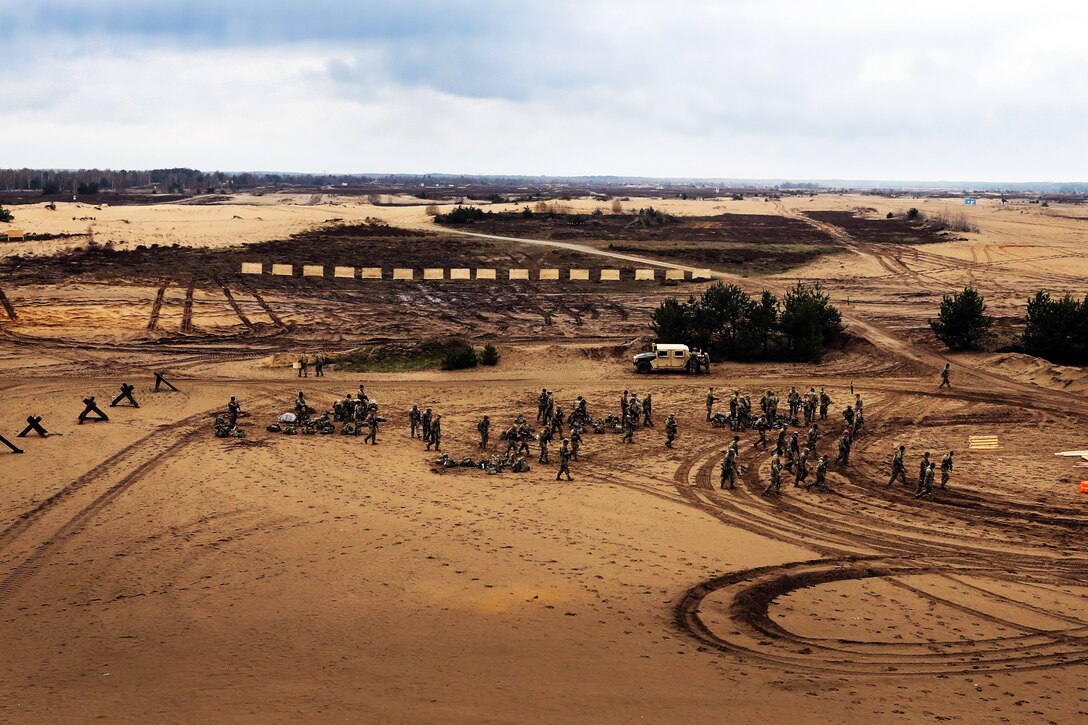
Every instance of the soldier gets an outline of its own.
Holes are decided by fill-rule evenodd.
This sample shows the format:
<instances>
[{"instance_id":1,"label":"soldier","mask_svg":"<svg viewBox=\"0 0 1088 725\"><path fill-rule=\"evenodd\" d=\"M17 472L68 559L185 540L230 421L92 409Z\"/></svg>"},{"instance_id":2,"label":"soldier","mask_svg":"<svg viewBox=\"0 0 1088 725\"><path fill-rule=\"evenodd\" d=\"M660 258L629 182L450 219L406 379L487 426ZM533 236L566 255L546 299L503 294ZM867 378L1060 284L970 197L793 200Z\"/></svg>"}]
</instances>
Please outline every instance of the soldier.
<instances>
[{"instance_id":1,"label":"soldier","mask_svg":"<svg viewBox=\"0 0 1088 725\"><path fill-rule=\"evenodd\" d=\"M779 397L772 391L768 391L769 395L769 412L768 419L769 423L773 425L777 419L777 407L779 403Z\"/></svg>"},{"instance_id":2,"label":"soldier","mask_svg":"<svg viewBox=\"0 0 1088 725\"><path fill-rule=\"evenodd\" d=\"M551 422L551 426L554 432L559 438L563 439L563 412L561 407L556 407Z\"/></svg>"},{"instance_id":3,"label":"soldier","mask_svg":"<svg viewBox=\"0 0 1088 725\"><path fill-rule=\"evenodd\" d=\"M714 403L720 399L714 395L714 390L711 386L708 390L706 397L706 420L709 421L711 420L714 404Z\"/></svg>"},{"instance_id":4,"label":"soldier","mask_svg":"<svg viewBox=\"0 0 1088 725\"><path fill-rule=\"evenodd\" d=\"M427 446L426 450L430 451L433 444L435 451L441 451L440 445L441 435L441 415L434 415L430 423L430 437L427 441Z\"/></svg>"},{"instance_id":5,"label":"soldier","mask_svg":"<svg viewBox=\"0 0 1088 725\"><path fill-rule=\"evenodd\" d=\"M364 440L365 445L368 441L373 445L377 445L377 437L379 426L376 412L372 412L367 416L368 433Z\"/></svg>"},{"instance_id":6,"label":"soldier","mask_svg":"<svg viewBox=\"0 0 1088 725\"><path fill-rule=\"evenodd\" d=\"M839 441L839 453L835 463L840 463L843 465L848 465L849 461L849 457L852 445L852 438L849 431L845 431Z\"/></svg>"},{"instance_id":7,"label":"soldier","mask_svg":"<svg viewBox=\"0 0 1088 725\"><path fill-rule=\"evenodd\" d=\"M307 355L303 352L300 356L298 360L298 377L308 377L308 360Z\"/></svg>"},{"instance_id":8,"label":"soldier","mask_svg":"<svg viewBox=\"0 0 1088 725\"><path fill-rule=\"evenodd\" d=\"M924 482L925 476L930 464L930 455L928 451L923 454L920 464L919 469L918 486L921 487Z\"/></svg>"},{"instance_id":9,"label":"soldier","mask_svg":"<svg viewBox=\"0 0 1088 725\"><path fill-rule=\"evenodd\" d=\"M863 413L859 411L854 418L852 433L853 437L856 437L859 433L864 425L864 417Z\"/></svg>"},{"instance_id":10,"label":"soldier","mask_svg":"<svg viewBox=\"0 0 1088 725\"><path fill-rule=\"evenodd\" d=\"M666 442L665 447L671 449L672 447L677 434L677 423L674 415L670 412L665 421Z\"/></svg>"},{"instance_id":11,"label":"soldier","mask_svg":"<svg viewBox=\"0 0 1088 725\"><path fill-rule=\"evenodd\" d=\"M771 392L769 389L760 399L759 404L764 417L770 419L770 400Z\"/></svg>"},{"instance_id":12,"label":"soldier","mask_svg":"<svg viewBox=\"0 0 1088 725\"><path fill-rule=\"evenodd\" d=\"M860 393L855 394L854 412L858 415L861 415L863 411L863 402Z\"/></svg>"},{"instance_id":13,"label":"soldier","mask_svg":"<svg viewBox=\"0 0 1088 725\"><path fill-rule=\"evenodd\" d=\"M637 425L641 418L642 409L641 402L638 397L637 392L632 391L629 401L628 413L632 415Z\"/></svg>"},{"instance_id":14,"label":"soldier","mask_svg":"<svg viewBox=\"0 0 1088 725\"><path fill-rule=\"evenodd\" d=\"M822 491L829 491L826 482L826 475L828 462L826 455L819 458L815 470L815 479L812 483L805 486L806 490L815 487Z\"/></svg>"},{"instance_id":15,"label":"soldier","mask_svg":"<svg viewBox=\"0 0 1088 725\"><path fill-rule=\"evenodd\" d=\"M815 451L817 442L819 437L818 424L813 423L807 435L807 447Z\"/></svg>"},{"instance_id":16,"label":"soldier","mask_svg":"<svg viewBox=\"0 0 1088 725\"><path fill-rule=\"evenodd\" d=\"M775 450L776 454L780 455L784 453L786 449L787 443L788 428L784 425L780 425L776 442L776 446Z\"/></svg>"},{"instance_id":17,"label":"soldier","mask_svg":"<svg viewBox=\"0 0 1088 725\"><path fill-rule=\"evenodd\" d=\"M847 427L852 430L854 426L855 416L853 408L849 406L843 409L842 414L846 423Z\"/></svg>"},{"instance_id":18,"label":"soldier","mask_svg":"<svg viewBox=\"0 0 1088 725\"><path fill-rule=\"evenodd\" d=\"M487 446L489 441L490 419L486 414L477 425L477 429L480 435L480 439L479 448L484 450Z\"/></svg>"},{"instance_id":19,"label":"soldier","mask_svg":"<svg viewBox=\"0 0 1088 725\"><path fill-rule=\"evenodd\" d=\"M550 428L545 427L538 436L538 440L540 451L538 462L542 464L549 463L548 447L552 436Z\"/></svg>"},{"instance_id":20,"label":"soldier","mask_svg":"<svg viewBox=\"0 0 1088 725\"><path fill-rule=\"evenodd\" d=\"M808 458L814 454L811 449L806 447L803 453L797 458L796 472L794 486L802 486L807 478L808 472Z\"/></svg>"},{"instance_id":21,"label":"soldier","mask_svg":"<svg viewBox=\"0 0 1088 725\"><path fill-rule=\"evenodd\" d=\"M931 463L926 467L924 474L919 483L918 490L916 491L915 498L925 497L932 500L933 496L933 486L935 475L935 464Z\"/></svg>"},{"instance_id":22,"label":"soldier","mask_svg":"<svg viewBox=\"0 0 1088 725\"><path fill-rule=\"evenodd\" d=\"M648 392L642 403L643 425L647 427L655 427L652 418L652 394Z\"/></svg>"},{"instance_id":23,"label":"soldier","mask_svg":"<svg viewBox=\"0 0 1088 725\"><path fill-rule=\"evenodd\" d=\"M582 439L582 430L581 426L573 426L570 439L571 443L571 458L576 461L578 460L578 456Z\"/></svg>"},{"instance_id":24,"label":"soldier","mask_svg":"<svg viewBox=\"0 0 1088 725\"><path fill-rule=\"evenodd\" d=\"M507 442L507 447L503 457L512 457L518 448L518 425L512 425L503 432L502 436Z\"/></svg>"},{"instance_id":25,"label":"soldier","mask_svg":"<svg viewBox=\"0 0 1088 725\"><path fill-rule=\"evenodd\" d=\"M797 431L794 431L790 436L788 444L788 463L787 468L792 471L792 464L794 464L800 455L800 449Z\"/></svg>"},{"instance_id":26,"label":"soldier","mask_svg":"<svg viewBox=\"0 0 1088 725\"><path fill-rule=\"evenodd\" d=\"M413 439L417 437L417 432L422 428L422 416L417 404L413 404L409 412L410 434Z\"/></svg>"},{"instance_id":27,"label":"soldier","mask_svg":"<svg viewBox=\"0 0 1088 725\"><path fill-rule=\"evenodd\" d=\"M360 433L365 422L367 422L367 417L368 409L360 403L357 403L353 408L352 414L353 432L357 437Z\"/></svg>"},{"instance_id":28,"label":"soldier","mask_svg":"<svg viewBox=\"0 0 1088 725\"><path fill-rule=\"evenodd\" d=\"M523 421L517 430L518 450L516 455L530 455L530 446L529 442L534 437L532 429Z\"/></svg>"},{"instance_id":29,"label":"soldier","mask_svg":"<svg viewBox=\"0 0 1088 725\"><path fill-rule=\"evenodd\" d=\"M556 478L557 482L565 474L568 482L573 480L570 474L569 465L571 455L568 439L563 439L561 448L559 454L559 469Z\"/></svg>"},{"instance_id":30,"label":"soldier","mask_svg":"<svg viewBox=\"0 0 1088 725\"><path fill-rule=\"evenodd\" d=\"M295 411L297 422L301 424L304 420L308 418L308 406L305 400L303 391L300 390L296 398L295 405Z\"/></svg>"},{"instance_id":31,"label":"soldier","mask_svg":"<svg viewBox=\"0 0 1088 725\"><path fill-rule=\"evenodd\" d=\"M810 424L813 420L815 420L818 403L818 397L814 388L810 388L809 393L805 396L804 403L804 414L806 424Z\"/></svg>"},{"instance_id":32,"label":"soldier","mask_svg":"<svg viewBox=\"0 0 1088 725\"><path fill-rule=\"evenodd\" d=\"M769 427L766 419L764 416L760 416L755 422L754 426L758 434L758 439L753 443L753 447L760 446L765 450L768 444L766 433Z\"/></svg>"},{"instance_id":33,"label":"soldier","mask_svg":"<svg viewBox=\"0 0 1088 725\"><path fill-rule=\"evenodd\" d=\"M739 422L741 426L745 426L749 424L751 420L752 410L752 406L750 396L746 395L741 398L739 406Z\"/></svg>"},{"instance_id":34,"label":"soldier","mask_svg":"<svg viewBox=\"0 0 1088 725\"><path fill-rule=\"evenodd\" d=\"M739 455L739 447L740 437L735 435L729 447L729 450L733 451L735 456Z\"/></svg>"},{"instance_id":35,"label":"soldier","mask_svg":"<svg viewBox=\"0 0 1088 725\"><path fill-rule=\"evenodd\" d=\"M905 473L904 461L905 445L900 445L893 455L891 466L891 474L889 479L888 486L892 486L897 477L902 481L903 485L907 485Z\"/></svg>"},{"instance_id":36,"label":"soldier","mask_svg":"<svg viewBox=\"0 0 1088 725\"><path fill-rule=\"evenodd\" d=\"M801 397L795 386L792 386L787 398L789 414L789 420L792 421L796 420L801 401Z\"/></svg>"},{"instance_id":37,"label":"soldier","mask_svg":"<svg viewBox=\"0 0 1088 725\"><path fill-rule=\"evenodd\" d=\"M721 465L720 488L725 490L727 481L729 484L728 489L734 489L737 475L737 466L736 453L733 448L729 448L722 452L725 454Z\"/></svg>"},{"instance_id":38,"label":"soldier","mask_svg":"<svg viewBox=\"0 0 1088 725\"><path fill-rule=\"evenodd\" d=\"M587 407L587 402L582 395L576 397L575 410L579 425L584 426L588 418Z\"/></svg>"},{"instance_id":39,"label":"soldier","mask_svg":"<svg viewBox=\"0 0 1088 725\"><path fill-rule=\"evenodd\" d=\"M953 451L949 450L941 459L941 481L940 488L945 489L950 477L953 467Z\"/></svg>"},{"instance_id":40,"label":"soldier","mask_svg":"<svg viewBox=\"0 0 1088 725\"><path fill-rule=\"evenodd\" d=\"M325 362L323 354L317 353L314 360L315 370L315 377L323 377L323 369Z\"/></svg>"},{"instance_id":41,"label":"soldier","mask_svg":"<svg viewBox=\"0 0 1088 725\"><path fill-rule=\"evenodd\" d=\"M943 369L941 373L941 378L942 380L939 386L939 389L946 387L951 388L950 381L950 363L946 362L946 364Z\"/></svg>"},{"instance_id":42,"label":"soldier","mask_svg":"<svg viewBox=\"0 0 1088 725\"><path fill-rule=\"evenodd\" d=\"M549 397L549 393L545 387L538 397L538 405L537 422L546 422L544 419L546 409Z\"/></svg>"},{"instance_id":43,"label":"soldier","mask_svg":"<svg viewBox=\"0 0 1088 725\"><path fill-rule=\"evenodd\" d=\"M629 391L624 389L621 399L620 403L621 411L621 417L625 417L628 413L629 409Z\"/></svg>"},{"instance_id":44,"label":"soldier","mask_svg":"<svg viewBox=\"0 0 1088 725\"><path fill-rule=\"evenodd\" d=\"M729 401L729 411L731 427L733 431L737 431L739 428L739 391L735 390Z\"/></svg>"},{"instance_id":45,"label":"soldier","mask_svg":"<svg viewBox=\"0 0 1088 725\"><path fill-rule=\"evenodd\" d=\"M771 478L770 482L763 492L764 495L769 494L773 488L776 494L781 492L781 469L782 465L780 456L777 451L772 457L770 467L770 474Z\"/></svg>"},{"instance_id":46,"label":"soldier","mask_svg":"<svg viewBox=\"0 0 1088 725\"><path fill-rule=\"evenodd\" d=\"M240 406L235 396L231 396L227 406L227 410L230 427L236 426L239 415L241 411Z\"/></svg>"},{"instance_id":47,"label":"soldier","mask_svg":"<svg viewBox=\"0 0 1088 725\"><path fill-rule=\"evenodd\" d=\"M421 418L422 430L422 441L428 444L428 451L431 438L433 423L433 414L431 408L427 406Z\"/></svg>"},{"instance_id":48,"label":"soldier","mask_svg":"<svg viewBox=\"0 0 1088 725\"><path fill-rule=\"evenodd\" d=\"M630 413L626 413L623 420L624 432L623 442L628 443L633 443L633 437L637 424L637 418Z\"/></svg>"}]
</instances>

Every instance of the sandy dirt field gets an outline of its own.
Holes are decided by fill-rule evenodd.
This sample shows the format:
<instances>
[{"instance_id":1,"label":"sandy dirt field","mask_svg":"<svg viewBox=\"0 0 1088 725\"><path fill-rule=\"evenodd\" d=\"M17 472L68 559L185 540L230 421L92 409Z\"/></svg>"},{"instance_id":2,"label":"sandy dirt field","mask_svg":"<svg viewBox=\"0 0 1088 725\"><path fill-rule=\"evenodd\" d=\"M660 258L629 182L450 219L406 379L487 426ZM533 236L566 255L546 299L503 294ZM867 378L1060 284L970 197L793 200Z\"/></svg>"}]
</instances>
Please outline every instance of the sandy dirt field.
<instances>
[{"instance_id":1,"label":"sandy dirt field","mask_svg":"<svg viewBox=\"0 0 1088 725\"><path fill-rule=\"evenodd\" d=\"M0 456L0 627L7 655L0 664L0 720L7 722L322 722L326 721L559 722L1077 722L1088 716L1088 497L1078 492L1081 471L1052 452L1087 447L1084 371L1010 353L946 355L925 329L944 292L975 283L998 318L1017 317L1035 289L1084 294L1087 215L1082 207L981 200L968 214L980 231L924 245L876 238L863 223L907 208L959 210L959 200L824 195L779 200L653 201L677 215L775 214L802 222L843 250L780 274L715 273L755 291L818 278L841 307L853 340L817 364L718 364L710 377L635 376L629 357L649 340L645 314L662 298L700 290L699 284L588 286L379 282L381 292L358 292L360 282L246 280L223 271L235 258L171 256L160 273L66 273L53 254L88 244L89 236L0 244L0 256L23 255L0 286L0 433L26 451ZM87 234L122 251L156 243L219 253L312 231L334 218L427 231L404 243L441 258L436 240L461 240L457 254L525 261L659 266L662 257L617 259L593 240L488 240L436 230L421 206L379 207L348 197L264 195L213 205L15 207L17 226L38 234ZM784 485L780 497L765 497L770 454L741 433L742 477L734 491L718 488L718 465L730 435L705 423L705 388L759 394L824 386L834 401L817 447L834 457L843 406L861 393L867 422L848 465L831 465L827 494ZM566 409L581 394L594 417L616 411L624 389L653 394L656 426L638 430L631 445L612 434L587 434L570 483L555 481L556 461L519 474L436 467L436 454L409 437L406 412L413 403L431 406L444 417L443 451L477 457L476 422L492 416L492 444L517 412L534 419L536 394L546 386ZM500 346L500 366L459 372L347 373L300 380L282 363L303 351L340 351L366 342L409 341L452 332ZM265 430L302 390L319 411L362 383L387 418L373 447L352 436L287 436ZM952 482L929 502L887 482L889 456L905 444L912 485L920 452L957 451ZM110 421L76 425L84 396L107 405L127 381L142 407L106 407ZM211 424L232 394L243 402L245 439L216 439ZM403 249L362 235L357 248L380 266ZM664 448L663 418L675 411L681 431L674 450ZM53 435L15 438L33 413ZM155 371L165 371L180 391L152 393ZM969 437L997 435L997 450L970 450ZM953 362L953 389L938 390L937 370ZM587 212L607 204L575 199L569 206Z\"/></svg>"}]
</instances>

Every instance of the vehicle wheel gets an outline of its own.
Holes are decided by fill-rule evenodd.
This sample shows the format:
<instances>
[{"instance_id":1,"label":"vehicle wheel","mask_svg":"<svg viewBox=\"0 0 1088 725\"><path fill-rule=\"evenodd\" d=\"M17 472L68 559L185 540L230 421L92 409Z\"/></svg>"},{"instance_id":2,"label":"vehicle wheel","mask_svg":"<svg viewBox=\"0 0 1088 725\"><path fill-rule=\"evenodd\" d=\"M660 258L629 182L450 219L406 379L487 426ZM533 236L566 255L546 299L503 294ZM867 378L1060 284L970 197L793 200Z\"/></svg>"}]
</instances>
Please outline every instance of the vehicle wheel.
<instances>
[{"instance_id":1,"label":"vehicle wheel","mask_svg":"<svg viewBox=\"0 0 1088 725\"><path fill-rule=\"evenodd\" d=\"M651 372L651 366L649 362L642 361L637 364L636 368L636 372L640 374L647 374Z\"/></svg>"}]
</instances>

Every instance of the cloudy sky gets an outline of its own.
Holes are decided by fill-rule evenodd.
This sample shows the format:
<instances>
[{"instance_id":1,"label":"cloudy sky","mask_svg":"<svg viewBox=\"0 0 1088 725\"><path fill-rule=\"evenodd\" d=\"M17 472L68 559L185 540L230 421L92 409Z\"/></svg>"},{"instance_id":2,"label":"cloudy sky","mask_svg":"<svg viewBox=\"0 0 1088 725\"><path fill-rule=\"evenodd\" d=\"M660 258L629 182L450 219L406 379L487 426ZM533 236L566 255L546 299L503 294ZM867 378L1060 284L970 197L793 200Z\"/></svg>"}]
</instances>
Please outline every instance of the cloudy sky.
<instances>
[{"instance_id":1,"label":"cloudy sky","mask_svg":"<svg viewBox=\"0 0 1088 725\"><path fill-rule=\"evenodd\" d=\"M1088 3L925 2L608 0L386 0L380 1L160 0L0 0L0 93L0 166L140 168L174 166L234 170L582 175L597 174L686 177L1029 181L1088 181Z\"/></svg>"}]
</instances>

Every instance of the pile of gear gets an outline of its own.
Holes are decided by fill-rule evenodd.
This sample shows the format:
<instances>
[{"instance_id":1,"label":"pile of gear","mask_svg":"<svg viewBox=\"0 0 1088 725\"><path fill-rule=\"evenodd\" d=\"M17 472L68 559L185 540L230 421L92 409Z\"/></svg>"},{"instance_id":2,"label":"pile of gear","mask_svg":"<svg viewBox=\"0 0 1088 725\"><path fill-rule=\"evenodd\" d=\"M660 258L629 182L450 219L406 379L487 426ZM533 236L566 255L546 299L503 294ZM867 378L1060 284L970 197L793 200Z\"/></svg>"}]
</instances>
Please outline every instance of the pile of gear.
<instances>
[{"instance_id":1,"label":"pile of gear","mask_svg":"<svg viewBox=\"0 0 1088 725\"><path fill-rule=\"evenodd\" d=\"M245 432L235 423L231 423L231 416L228 414L217 414L214 420L214 433L216 438L236 438L240 439L245 437Z\"/></svg>"},{"instance_id":2,"label":"pile of gear","mask_svg":"<svg viewBox=\"0 0 1088 725\"><path fill-rule=\"evenodd\" d=\"M464 457L459 461L448 454L444 454L433 462L436 466L447 468L463 467L468 468L477 468L489 474L498 474L508 470L514 473L524 473L532 470L525 456L507 453L506 455L495 455L490 458L478 462L470 457Z\"/></svg>"}]
</instances>

